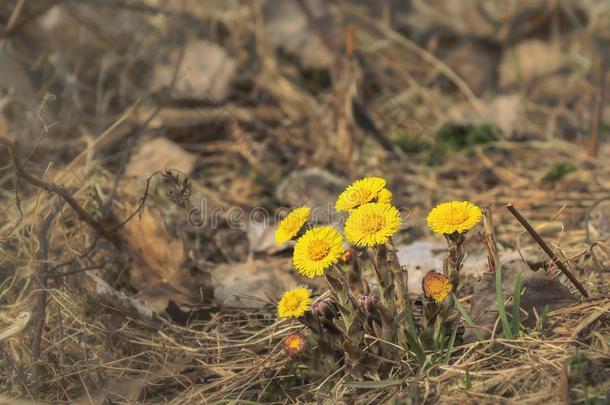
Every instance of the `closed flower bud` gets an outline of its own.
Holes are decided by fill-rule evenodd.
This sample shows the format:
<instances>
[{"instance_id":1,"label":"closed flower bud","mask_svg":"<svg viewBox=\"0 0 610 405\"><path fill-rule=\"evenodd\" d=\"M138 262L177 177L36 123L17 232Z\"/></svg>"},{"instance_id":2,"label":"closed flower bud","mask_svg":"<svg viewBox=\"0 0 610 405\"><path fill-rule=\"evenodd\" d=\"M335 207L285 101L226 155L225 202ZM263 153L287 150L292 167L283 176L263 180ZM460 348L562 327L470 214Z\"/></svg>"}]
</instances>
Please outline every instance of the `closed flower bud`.
<instances>
[{"instance_id":1,"label":"closed flower bud","mask_svg":"<svg viewBox=\"0 0 610 405\"><path fill-rule=\"evenodd\" d=\"M337 309L333 301L329 299L324 300L320 300L313 303L311 307L311 310L314 315L321 319L333 320L336 316L337 312Z\"/></svg>"},{"instance_id":2,"label":"closed flower bud","mask_svg":"<svg viewBox=\"0 0 610 405\"><path fill-rule=\"evenodd\" d=\"M377 307L379 303L379 299L376 295L369 293L365 294L362 294L358 299L358 301L360 305L365 311L370 312L372 313L377 311Z\"/></svg>"}]
</instances>

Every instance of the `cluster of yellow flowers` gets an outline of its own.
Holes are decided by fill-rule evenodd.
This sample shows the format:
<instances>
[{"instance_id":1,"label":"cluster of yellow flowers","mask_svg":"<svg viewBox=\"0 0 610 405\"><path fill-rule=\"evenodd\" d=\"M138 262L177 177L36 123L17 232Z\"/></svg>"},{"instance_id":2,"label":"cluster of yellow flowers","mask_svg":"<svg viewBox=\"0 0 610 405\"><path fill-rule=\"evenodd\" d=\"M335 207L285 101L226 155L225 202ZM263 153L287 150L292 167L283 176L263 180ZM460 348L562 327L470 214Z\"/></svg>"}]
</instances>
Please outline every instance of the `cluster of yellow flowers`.
<instances>
[{"instance_id":1,"label":"cluster of yellow flowers","mask_svg":"<svg viewBox=\"0 0 610 405\"><path fill-rule=\"evenodd\" d=\"M340 194L335 205L336 211L347 211L349 215L345 223L344 234L347 241L358 247L371 247L387 243L398 230L402 222L399 210L392 205L392 194L386 187L386 181L378 177L367 177L356 181ZM281 221L275 235L276 243L283 244L296 238L293 255L293 265L300 274L310 278L324 275L325 271L341 260L345 253L343 236L334 228L329 226L319 226L303 231L311 213L310 207L301 207L293 210ZM427 223L434 232L441 234L462 233L476 225L482 217L480 208L470 202L454 201L438 205L427 216ZM278 316L283 317L300 317L310 308L311 302L310 292L305 288L298 288L285 293L278 305ZM431 280L432 290L440 292L429 296L438 302L441 295L447 296L451 290L443 279L443 284L438 286Z\"/></svg>"}]
</instances>

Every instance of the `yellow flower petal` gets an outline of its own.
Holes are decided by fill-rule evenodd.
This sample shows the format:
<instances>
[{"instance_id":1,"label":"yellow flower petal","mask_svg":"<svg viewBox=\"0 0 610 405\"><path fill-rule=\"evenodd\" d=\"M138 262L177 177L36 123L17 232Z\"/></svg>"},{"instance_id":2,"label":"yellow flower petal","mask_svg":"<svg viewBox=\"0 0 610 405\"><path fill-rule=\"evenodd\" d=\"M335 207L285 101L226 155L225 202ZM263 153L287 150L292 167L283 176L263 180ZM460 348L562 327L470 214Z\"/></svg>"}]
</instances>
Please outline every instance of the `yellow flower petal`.
<instances>
[{"instance_id":1,"label":"yellow flower petal","mask_svg":"<svg viewBox=\"0 0 610 405\"><path fill-rule=\"evenodd\" d=\"M385 186L386 182L384 179L376 177L367 177L356 181L340 194L335 205L336 211L349 211L363 204L373 201Z\"/></svg>"},{"instance_id":2,"label":"yellow flower petal","mask_svg":"<svg viewBox=\"0 0 610 405\"><path fill-rule=\"evenodd\" d=\"M276 244L281 245L295 237L308 220L311 210L309 207L300 207L302 208L297 208L291 211L279 224L275 234L275 238Z\"/></svg>"},{"instance_id":3,"label":"yellow flower petal","mask_svg":"<svg viewBox=\"0 0 610 405\"><path fill-rule=\"evenodd\" d=\"M293 265L300 274L310 278L323 275L325 270L337 262L344 252L343 245L343 239L337 230L328 226L323 226L314 228L309 230L301 237L297 241L294 248L293 261Z\"/></svg>"},{"instance_id":4,"label":"yellow flower petal","mask_svg":"<svg viewBox=\"0 0 610 405\"><path fill-rule=\"evenodd\" d=\"M455 232L462 233L467 231L475 226L482 219L482 212L480 208L472 203L467 201L452 201L443 203L438 205L430 211L427 217L427 222L432 231L438 234L451 234Z\"/></svg>"},{"instance_id":5,"label":"yellow flower petal","mask_svg":"<svg viewBox=\"0 0 610 405\"><path fill-rule=\"evenodd\" d=\"M377 203L369 203L361 206L352 211L346 221L345 228L345 234L348 241L357 246L374 246L388 242L390 238L399 228L402 222L399 211L393 206L389 204Z\"/></svg>"},{"instance_id":6,"label":"yellow flower petal","mask_svg":"<svg viewBox=\"0 0 610 405\"><path fill-rule=\"evenodd\" d=\"M296 289L285 292L282 298L278 304L278 316L282 318L294 318L302 316L307 311L310 309L312 300L311 301L309 289L304 288L296 288Z\"/></svg>"},{"instance_id":7,"label":"yellow flower petal","mask_svg":"<svg viewBox=\"0 0 610 405\"><path fill-rule=\"evenodd\" d=\"M379 193L377 197L377 202L380 203L391 204L393 195L391 191L385 188L379 192Z\"/></svg>"}]
</instances>

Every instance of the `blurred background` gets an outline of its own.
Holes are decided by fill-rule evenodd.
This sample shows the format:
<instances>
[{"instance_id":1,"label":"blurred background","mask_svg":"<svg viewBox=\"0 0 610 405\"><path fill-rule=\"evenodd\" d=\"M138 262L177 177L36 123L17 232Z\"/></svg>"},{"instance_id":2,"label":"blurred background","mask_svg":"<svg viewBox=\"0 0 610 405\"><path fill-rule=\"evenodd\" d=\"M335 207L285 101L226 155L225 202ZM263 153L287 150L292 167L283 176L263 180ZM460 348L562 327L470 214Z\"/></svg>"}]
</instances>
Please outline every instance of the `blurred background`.
<instances>
[{"instance_id":1,"label":"blurred background","mask_svg":"<svg viewBox=\"0 0 610 405\"><path fill-rule=\"evenodd\" d=\"M319 209L317 222L328 222L337 193L354 179L372 174L386 178L407 223L397 241L406 246L431 235L424 225L425 212L437 201L466 198L493 210L498 224L498 239L511 246L521 226L507 216L503 206L510 200L534 223L545 223L560 214L561 223L545 228L550 237L565 237L563 228L571 228L578 243L608 233L608 224L610 103L605 102L610 51L610 6L607 1L339 1L291 0L248 1L78 0L48 1L4 0L0 9L0 130L16 140L31 172L76 189L97 217L111 222L122 215L128 201L138 201L151 174L169 168L172 172L153 179L154 194L164 184L178 189L172 198L147 201L157 210L149 225L155 229L134 229L135 245L156 245L145 239L160 225L198 270L217 278L216 294L222 299L253 288L242 281L261 276L262 296L276 296L290 267L284 250L273 245L273 227L277 210L308 204ZM11 229L20 211L14 195L31 196L33 189L16 182L4 154L2 177L5 230ZM148 276L129 275L131 288L141 293ZM434 248L424 244L412 249L415 253ZM270 218L256 218L261 208Z\"/></svg>"},{"instance_id":2,"label":"blurred background","mask_svg":"<svg viewBox=\"0 0 610 405\"><path fill-rule=\"evenodd\" d=\"M349 1L295 0L0 0L0 134L17 141L18 151L30 173L68 188L95 219L115 227L137 209L147 189L146 208L119 230L125 244L120 250L78 220L65 206L50 234L50 261L77 275L50 293L55 303L79 303L72 316L84 324L100 313L99 303L123 302L125 311L168 313L174 322L209 316L209 304L258 309L274 303L284 290L306 282L316 292L317 282L297 277L291 265L288 246L274 246L275 214L306 204L318 208L315 221L329 223L337 194L354 179L373 175L385 178L406 223L396 238L401 262L411 267L410 285L417 293L422 274L441 266L443 245L425 226L425 215L436 202L467 199L491 210L501 253L517 259L518 247L532 242L503 206L511 201L564 258L575 257L593 241L610 239L610 111L608 69L610 65L610 3L606 0ZM0 271L0 283L22 281L32 274L35 228L58 200L15 177L8 153L2 152L0 173L2 250L5 264ZM482 240L473 238L464 273L478 275L488 270ZM91 357L82 358L77 344L77 365L46 366L49 372L88 366ZM63 342L63 328L49 320L48 342ZM66 386L50 399L64 399L85 394L78 388ZM0 304L13 305L21 300L20 290L0 296ZM532 261L547 259L535 246L530 251ZM88 342L102 353L112 342ZM97 340L96 328L81 332Z\"/></svg>"}]
</instances>

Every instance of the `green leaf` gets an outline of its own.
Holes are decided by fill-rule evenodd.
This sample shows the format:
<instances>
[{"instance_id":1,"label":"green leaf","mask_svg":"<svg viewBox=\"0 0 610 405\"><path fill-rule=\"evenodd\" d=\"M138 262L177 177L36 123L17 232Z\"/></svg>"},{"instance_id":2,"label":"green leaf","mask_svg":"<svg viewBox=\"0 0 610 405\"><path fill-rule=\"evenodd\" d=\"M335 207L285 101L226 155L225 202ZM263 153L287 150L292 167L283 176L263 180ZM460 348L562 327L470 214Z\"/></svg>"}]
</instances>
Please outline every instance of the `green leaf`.
<instances>
[{"instance_id":1,"label":"green leaf","mask_svg":"<svg viewBox=\"0 0 610 405\"><path fill-rule=\"evenodd\" d=\"M472 329L473 333L477 339L478 341L482 341L483 339L481 335L474 324L471 318L464 308L462 307L454 293L452 296L455 304L462 316L464 320L467 324Z\"/></svg>"},{"instance_id":2,"label":"green leaf","mask_svg":"<svg viewBox=\"0 0 610 405\"><path fill-rule=\"evenodd\" d=\"M577 167L573 163L569 162L562 162L560 163L556 163L550 166L548 170L543 179L544 182L553 183L558 181L567 175L577 170Z\"/></svg>"},{"instance_id":3,"label":"green leaf","mask_svg":"<svg viewBox=\"0 0 610 405\"><path fill-rule=\"evenodd\" d=\"M410 331L405 331L405 335L407 340L408 347L416 356L420 364L423 364L426 360L426 356L420 342L412 335Z\"/></svg>"},{"instance_id":4,"label":"green leaf","mask_svg":"<svg viewBox=\"0 0 610 405\"><path fill-rule=\"evenodd\" d=\"M449 363L450 357L452 353L456 337L458 327L458 323L456 322L451 334L445 356L444 363L447 364Z\"/></svg>"}]
</instances>

